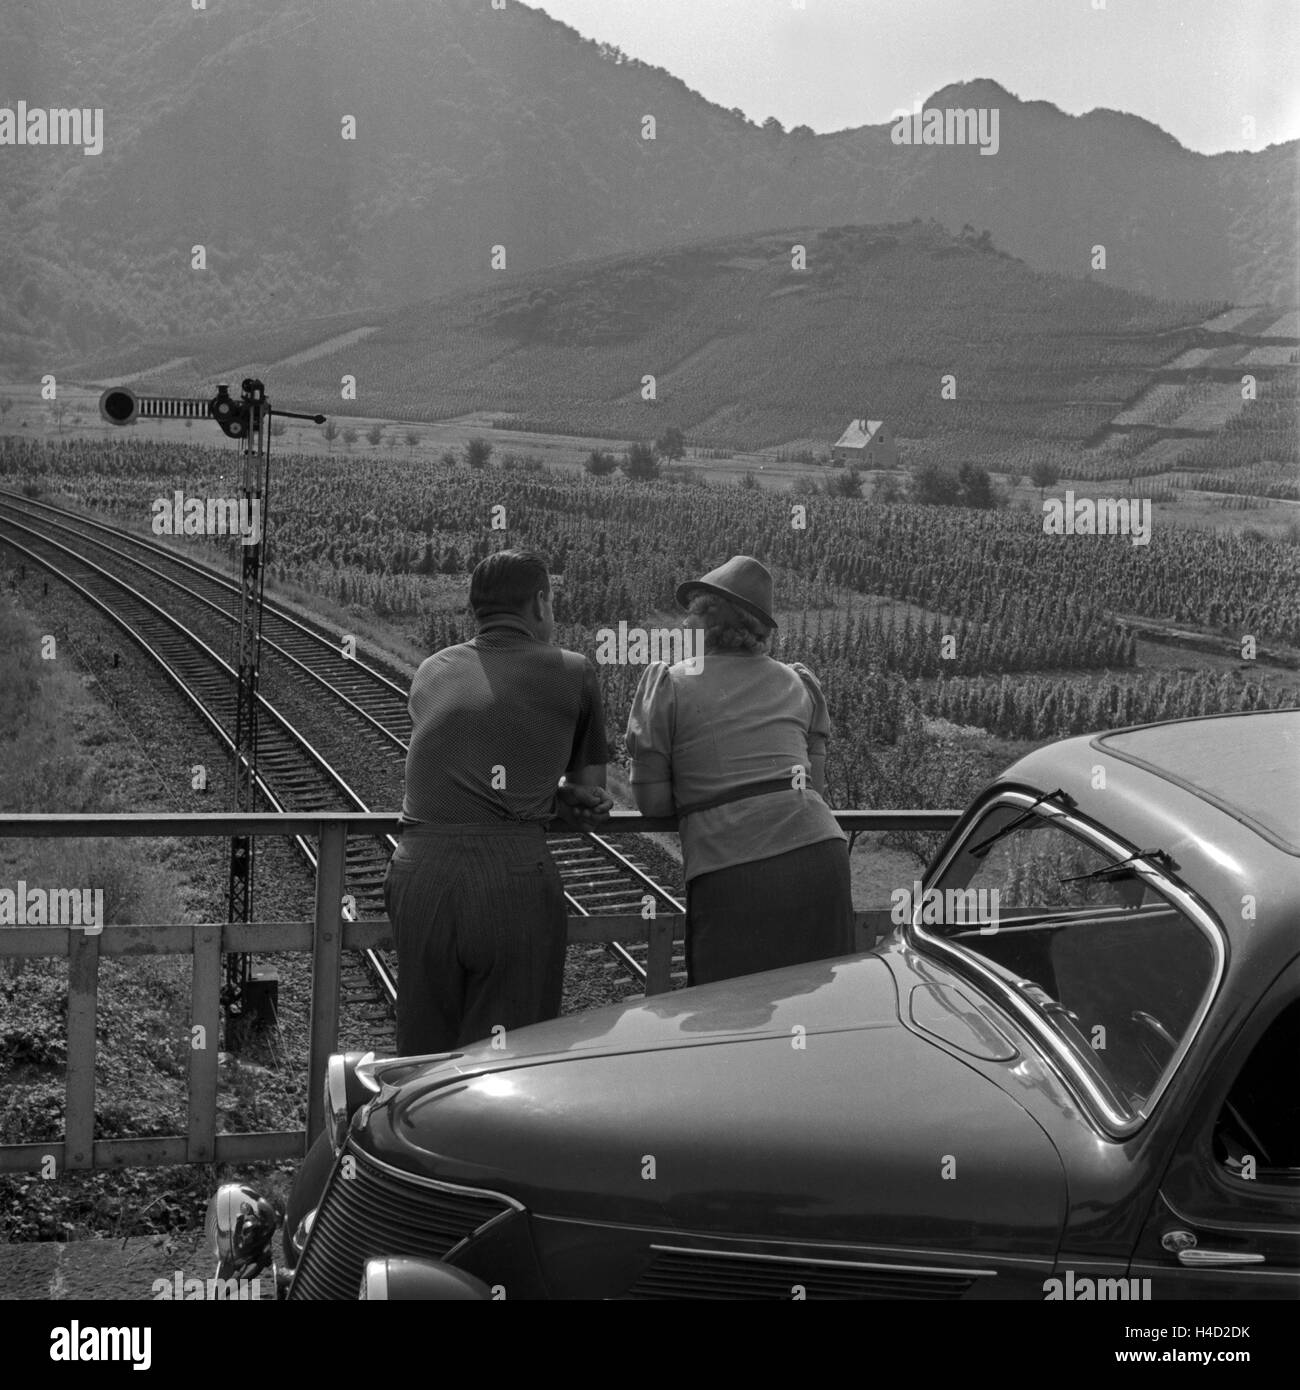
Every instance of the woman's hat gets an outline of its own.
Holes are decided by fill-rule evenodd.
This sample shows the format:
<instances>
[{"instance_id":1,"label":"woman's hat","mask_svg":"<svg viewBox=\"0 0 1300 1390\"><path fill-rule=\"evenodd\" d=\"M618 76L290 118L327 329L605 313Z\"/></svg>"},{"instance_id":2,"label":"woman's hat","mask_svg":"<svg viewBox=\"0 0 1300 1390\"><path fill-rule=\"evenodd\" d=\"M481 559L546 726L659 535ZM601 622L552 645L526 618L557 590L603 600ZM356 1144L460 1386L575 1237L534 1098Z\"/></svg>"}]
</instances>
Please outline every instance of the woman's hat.
<instances>
[{"instance_id":1,"label":"woman's hat","mask_svg":"<svg viewBox=\"0 0 1300 1390\"><path fill-rule=\"evenodd\" d=\"M694 593L704 592L716 594L740 606L771 628L776 628L777 624L771 613L773 602L773 581L770 573L762 563L750 556L735 556L698 580L683 582L676 591L677 602L685 609Z\"/></svg>"}]
</instances>

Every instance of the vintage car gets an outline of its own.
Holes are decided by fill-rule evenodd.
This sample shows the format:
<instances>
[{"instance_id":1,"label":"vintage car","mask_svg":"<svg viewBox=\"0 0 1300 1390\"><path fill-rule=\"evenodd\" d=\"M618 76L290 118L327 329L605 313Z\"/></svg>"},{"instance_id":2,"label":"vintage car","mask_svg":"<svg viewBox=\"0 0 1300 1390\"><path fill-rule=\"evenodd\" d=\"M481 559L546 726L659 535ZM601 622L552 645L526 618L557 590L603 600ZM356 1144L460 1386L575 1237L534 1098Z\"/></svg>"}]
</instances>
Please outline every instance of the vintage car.
<instances>
[{"instance_id":1,"label":"vintage car","mask_svg":"<svg viewBox=\"0 0 1300 1390\"><path fill-rule=\"evenodd\" d=\"M900 884L898 927L871 951L671 993L549 1022L454 1054L389 1060L331 1059L327 1132L300 1171L286 1214L279 1289L290 1298L1021 1298L1297 1298L1300 1290L1300 711L1275 711L1161 723L1061 741L1024 756L966 809L917 889ZM212 1198L208 1219L223 1278L270 1265L277 1214L254 1190L231 1183Z\"/></svg>"}]
</instances>

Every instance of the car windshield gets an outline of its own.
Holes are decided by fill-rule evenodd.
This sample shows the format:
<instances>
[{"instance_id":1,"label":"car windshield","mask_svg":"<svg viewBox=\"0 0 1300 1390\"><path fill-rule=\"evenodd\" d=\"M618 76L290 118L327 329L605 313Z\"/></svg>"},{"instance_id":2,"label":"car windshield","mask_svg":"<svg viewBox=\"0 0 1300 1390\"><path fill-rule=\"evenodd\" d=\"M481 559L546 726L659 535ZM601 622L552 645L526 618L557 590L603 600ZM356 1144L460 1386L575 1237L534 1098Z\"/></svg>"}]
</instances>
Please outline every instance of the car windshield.
<instances>
[{"instance_id":1,"label":"car windshield","mask_svg":"<svg viewBox=\"0 0 1300 1390\"><path fill-rule=\"evenodd\" d=\"M1139 1119L1167 1080L1205 1006L1216 972L1216 951L1206 931L1158 883L1158 876L1138 871L1120 855L1108 854L1063 820L1002 801L974 824L925 897L916 919L922 939L927 933L974 957L1024 999L1094 1078L1100 1080L1123 1120Z\"/></svg>"}]
</instances>

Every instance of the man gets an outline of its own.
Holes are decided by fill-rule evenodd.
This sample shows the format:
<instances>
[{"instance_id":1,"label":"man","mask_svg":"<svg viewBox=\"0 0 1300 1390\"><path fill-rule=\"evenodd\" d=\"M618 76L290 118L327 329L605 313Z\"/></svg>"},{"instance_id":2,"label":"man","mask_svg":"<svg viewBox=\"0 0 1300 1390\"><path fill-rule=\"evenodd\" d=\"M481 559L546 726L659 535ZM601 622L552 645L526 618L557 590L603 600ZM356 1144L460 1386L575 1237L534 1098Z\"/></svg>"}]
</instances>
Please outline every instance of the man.
<instances>
[{"instance_id":1,"label":"man","mask_svg":"<svg viewBox=\"0 0 1300 1390\"><path fill-rule=\"evenodd\" d=\"M421 663L408 700L414 726L406 760L402 834L385 880L385 900L398 952L397 1048L403 1056L444 1051L559 1014L568 916L559 874L546 847L545 828L559 814L564 824L586 827L605 821L613 802L603 787L607 757L603 712L594 667L584 656L553 646L555 627L547 559L533 551L503 550L482 560L471 577L470 603L479 631L471 641L443 649Z\"/></svg>"}]
</instances>

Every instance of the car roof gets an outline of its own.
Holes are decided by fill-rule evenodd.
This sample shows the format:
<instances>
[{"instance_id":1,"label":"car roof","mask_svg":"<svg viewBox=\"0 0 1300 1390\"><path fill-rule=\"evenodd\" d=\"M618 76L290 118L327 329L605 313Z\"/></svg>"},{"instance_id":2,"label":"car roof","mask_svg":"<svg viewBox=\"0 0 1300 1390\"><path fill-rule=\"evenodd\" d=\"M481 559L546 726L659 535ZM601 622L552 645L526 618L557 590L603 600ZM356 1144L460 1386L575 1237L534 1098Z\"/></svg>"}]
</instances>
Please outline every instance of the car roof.
<instances>
[{"instance_id":1,"label":"car roof","mask_svg":"<svg viewBox=\"0 0 1300 1390\"><path fill-rule=\"evenodd\" d=\"M1171 721L1096 735L1091 744L1185 789L1227 813L1288 854L1300 855L1300 710L1278 710Z\"/></svg>"},{"instance_id":2,"label":"car roof","mask_svg":"<svg viewBox=\"0 0 1300 1390\"><path fill-rule=\"evenodd\" d=\"M1296 953L1295 908L1300 902L1300 851L1297 847L1297 785L1300 781L1300 710L1251 712L1170 721L1065 739L1032 750L995 779L992 790L1011 789L1047 793L1059 788L1079 811L1140 851L1159 849L1171 856L1176 878L1200 896L1216 914L1230 941L1229 974L1237 983L1230 995L1261 990Z\"/></svg>"}]
</instances>

